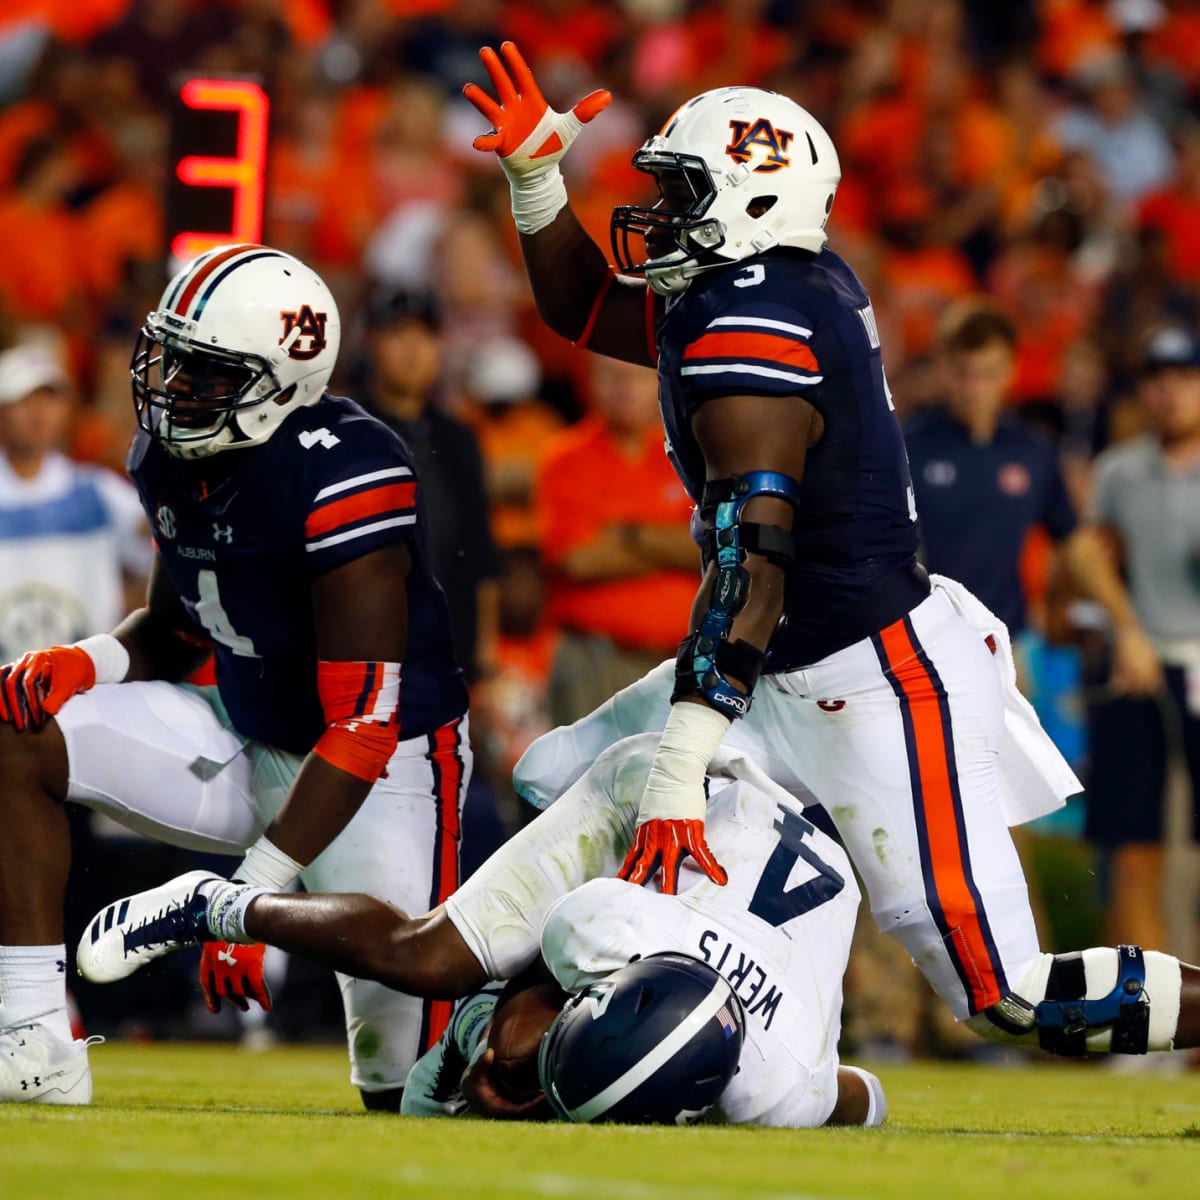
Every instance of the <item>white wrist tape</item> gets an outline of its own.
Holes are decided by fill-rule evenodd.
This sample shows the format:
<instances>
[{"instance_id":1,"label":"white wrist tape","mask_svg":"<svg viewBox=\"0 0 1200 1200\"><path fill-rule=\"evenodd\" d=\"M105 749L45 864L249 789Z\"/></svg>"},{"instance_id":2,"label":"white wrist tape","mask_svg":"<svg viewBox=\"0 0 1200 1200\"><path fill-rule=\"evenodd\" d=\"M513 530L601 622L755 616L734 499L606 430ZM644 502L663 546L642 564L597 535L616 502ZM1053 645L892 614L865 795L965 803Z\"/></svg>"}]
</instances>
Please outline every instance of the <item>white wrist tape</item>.
<instances>
[{"instance_id":1,"label":"white wrist tape","mask_svg":"<svg viewBox=\"0 0 1200 1200\"><path fill-rule=\"evenodd\" d=\"M705 778L709 764L731 723L724 715L706 705L682 701L672 706L650 770L640 806L637 825L656 819L673 820L703 820L706 812Z\"/></svg>"},{"instance_id":2,"label":"white wrist tape","mask_svg":"<svg viewBox=\"0 0 1200 1200\"><path fill-rule=\"evenodd\" d=\"M510 184L511 204L515 225L521 233L534 234L551 224L559 212L567 205L568 199L564 181L557 164L550 164L537 170L518 173L505 170Z\"/></svg>"},{"instance_id":3,"label":"white wrist tape","mask_svg":"<svg viewBox=\"0 0 1200 1200\"><path fill-rule=\"evenodd\" d=\"M130 669L130 656L125 646L113 634L99 634L78 641L72 644L86 653L94 664L97 684L119 683L124 681Z\"/></svg>"},{"instance_id":4,"label":"white wrist tape","mask_svg":"<svg viewBox=\"0 0 1200 1200\"><path fill-rule=\"evenodd\" d=\"M305 864L299 863L277 847L264 835L249 847L242 862L232 877L233 881L247 883L277 891L285 890L299 875Z\"/></svg>"}]
</instances>

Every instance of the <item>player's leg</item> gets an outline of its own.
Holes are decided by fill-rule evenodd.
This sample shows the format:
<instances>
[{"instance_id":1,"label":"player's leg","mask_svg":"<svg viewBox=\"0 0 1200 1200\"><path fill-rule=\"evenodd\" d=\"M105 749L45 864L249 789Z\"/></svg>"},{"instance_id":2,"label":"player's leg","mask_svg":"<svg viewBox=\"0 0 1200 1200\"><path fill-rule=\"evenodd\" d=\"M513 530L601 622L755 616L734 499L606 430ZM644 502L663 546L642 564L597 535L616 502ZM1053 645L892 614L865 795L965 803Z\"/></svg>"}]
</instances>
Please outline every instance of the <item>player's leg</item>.
<instances>
[{"instance_id":1,"label":"player's leg","mask_svg":"<svg viewBox=\"0 0 1200 1200\"><path fill-rule=\"evenodd\" d=\"M656 738L644 734L601 755L585 775L556 803L498 849L444 904L422 917L408 917L393 904L364 894L310 895L262 893L248 886L219 883L203 889L209 901L200 914L196 936L229 940L263 941L353 975L417 995L449 998L467 993L489 979L510 979L537 959L544 918L555 902L591 878L613 875L627 851ZM196 888L194 883L180 888L175 904L183 906ZM236 924L223 924L230 915Z\"/></svg>"},{"instance_id":2,"label":"player's leg","mask_svg":"<svg viewBox=\"0 0 1200 1200\"><path fill-rule=\"evenodd\" d=\"M361 891L391 904L399 912L422 914L437 909L458 885L462 809L472 765L467 721L454 721L426 738L402 741L387 770L343 833L300 876L310 893ZM460 995L473 981L458 968L479 969L468 955L455 963L437 948L439 920L392 924L386 960L412 962L408 942L418 929L429 931L415 953L426 973L401 993L387 984L364 978L357 971L340 971L338 980L346 1015L353 1083L361 1089L368 1107L399 1108L400 1090L413 1064L439 1037L449 1018L451 1005L440 997Z\"/></svg>"},{"instance_id":3,"label":"player's leg","mask_svg":"<svg viewBox=\"0 0 1200 1200\"><path fill-rule=\"evenodd\" d=\"M62 943L62 901L71 850L61 800L69 799L99 810L144 834L183 846L233 852L253 839L259 829L248 801L249 772L237 760L241 747L199 693L162 683L101 686L72 699L41 731L17 734L8 726L0 727L0 808L7 832L0 847L0 1029L33 1020L63 1046L71 1043L66 1007L66 953ZM0 1061L0 1099L17 1098L4 1095L5 1062Z\"/></svg>"},{"instance_id":4,"label":"player's leg","mask_svg":"<svg viewBox=\"0 0 1200 1200\"><path fill-rule=\"evenodd\" d=\"M1103 948L1056 956L1040 952L1020 864L1000 808L997 763L1003 717L997 679L981 636L949 613L937 595L874 640L884 686L844 695L845 707L827 713L840 724L830 729L811 711L797 725L794 748L799 760L811 764L810 783L827 806L871 894L872 911L881 928L899 938L955 1015L983 1035L1001 1041L1035 1042L1058 1054L1112 1049L1132 1053L1191 1045L1199 1022L1193 1007L1200 973L1164 954ZM820 666L795 682L815 699L832 699Z\"/></svg>"}]
</instances>

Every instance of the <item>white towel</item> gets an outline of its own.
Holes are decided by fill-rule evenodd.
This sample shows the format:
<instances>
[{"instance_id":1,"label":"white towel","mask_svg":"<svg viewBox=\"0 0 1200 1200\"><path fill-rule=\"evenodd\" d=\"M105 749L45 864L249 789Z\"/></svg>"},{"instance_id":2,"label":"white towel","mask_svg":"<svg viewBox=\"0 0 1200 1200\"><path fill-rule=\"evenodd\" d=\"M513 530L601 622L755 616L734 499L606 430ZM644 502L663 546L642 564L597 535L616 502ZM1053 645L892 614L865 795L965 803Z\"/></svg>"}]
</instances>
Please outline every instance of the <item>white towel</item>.
<instances>
[{"instance_id":1,"label":"white towel","mask_svg":"<svg viewBox=\"0 0 1200 1200\"><path fill-rule=\"evenodd\" d=\"M1061 753L1043 729L1033 708L1018 689L1010 637L1006 625L963 585L947 577L930 574L932 586L942 592L964 619L985 637L992 637L995 646L994 659L1003 687L1005 706L1005 730L999 760L1002 811L1009 826L1022 824L1063 807L1067 797L1082 792L1083 786Z\"/></svg>"}]
</instances>

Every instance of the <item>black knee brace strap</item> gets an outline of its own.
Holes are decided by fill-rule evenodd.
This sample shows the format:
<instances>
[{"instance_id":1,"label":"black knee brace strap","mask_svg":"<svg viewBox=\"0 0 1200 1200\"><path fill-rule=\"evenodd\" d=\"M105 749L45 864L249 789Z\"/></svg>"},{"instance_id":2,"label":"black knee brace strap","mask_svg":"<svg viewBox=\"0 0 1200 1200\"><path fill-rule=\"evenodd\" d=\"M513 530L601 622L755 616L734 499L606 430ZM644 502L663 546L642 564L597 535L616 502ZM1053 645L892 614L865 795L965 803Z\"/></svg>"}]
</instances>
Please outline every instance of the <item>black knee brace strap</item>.
<instances>
[{"instance_id":1,"label":"black knee brace strap","mask_svg":"<svg viewBox=\"0 0 1200 1200\"><path fill-rule=\"evenodd\" d=\"M1112 1031L1111 1052L1143 1055L1148 1049L1150 1005L1145 993L1145 964L1140 946L1118 945L1118 976L1116 985L1108 995L1094 1000L1086 999L1086 965L1080 952L1054 956L1047 981L1045 998L1034 1008L1040 1046L1049 1052L1066 1056L1078 1056L1087 1053L1087 1031L1110 1026Z\"/></svg>"}]
</instances>

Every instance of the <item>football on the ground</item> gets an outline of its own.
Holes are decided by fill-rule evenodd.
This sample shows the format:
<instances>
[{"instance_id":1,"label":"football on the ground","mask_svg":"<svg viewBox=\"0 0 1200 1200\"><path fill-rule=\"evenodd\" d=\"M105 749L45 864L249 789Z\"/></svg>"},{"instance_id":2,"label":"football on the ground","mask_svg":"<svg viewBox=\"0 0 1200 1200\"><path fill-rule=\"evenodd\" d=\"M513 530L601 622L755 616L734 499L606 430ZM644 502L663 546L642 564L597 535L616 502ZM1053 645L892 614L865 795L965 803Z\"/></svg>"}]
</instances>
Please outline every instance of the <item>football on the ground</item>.
<instances>
[{"instance_id":1,"label":"football on the ground","mask_svg":"<svg viewBox=\"0 0 1200 1200\"><path fill-rule=\"evenodd\" d=\"M563 992L554 984L539 984L515 993L495 1010L487 1044L496 1052L491 1074L498 1091L502 1091L508 1100L519 1101L533 1098L540 1090L537 1068L537 1057L542 1037L560 1010L564 1000Z\"/></svg>"}]
</instances>

